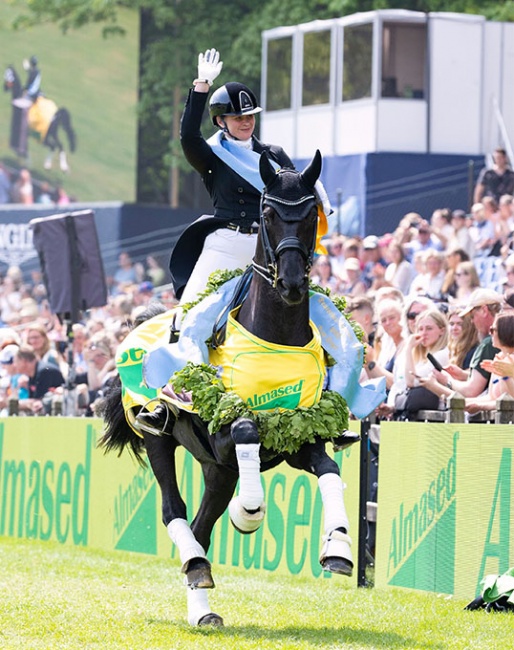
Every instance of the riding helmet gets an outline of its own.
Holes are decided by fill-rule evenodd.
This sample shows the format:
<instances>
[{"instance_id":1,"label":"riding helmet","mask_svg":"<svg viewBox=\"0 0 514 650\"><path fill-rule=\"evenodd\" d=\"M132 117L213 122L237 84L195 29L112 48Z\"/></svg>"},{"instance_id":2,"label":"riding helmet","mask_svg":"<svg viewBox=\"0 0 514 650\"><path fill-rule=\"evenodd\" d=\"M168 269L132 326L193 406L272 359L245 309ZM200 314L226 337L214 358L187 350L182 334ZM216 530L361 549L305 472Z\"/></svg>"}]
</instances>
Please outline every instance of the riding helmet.
<instances>
[{"instance_id":1,"label":"riding helmet","mask_svg":"<svg viewBox=\"0 0 514 650\"><path fill-rule=\"evenodd\" d=\"M36 67L38 64L38 60L36 56L34 54L30 59L30 64L32 67Z\"/></svg>"},{"instance_id":2,"label":"riding helmet","mask_svg":"<svg viewBox=\"0 0 514 650\"><path fill-rule=\"evenodd\" d=\"M253 92L244 84L237 82L229 82L216 90L211 96L209 104L209 113L214 126L218 127L216 120L216 116L235 116L256 114L262 111Z\"/></svg>"}]
</instances>

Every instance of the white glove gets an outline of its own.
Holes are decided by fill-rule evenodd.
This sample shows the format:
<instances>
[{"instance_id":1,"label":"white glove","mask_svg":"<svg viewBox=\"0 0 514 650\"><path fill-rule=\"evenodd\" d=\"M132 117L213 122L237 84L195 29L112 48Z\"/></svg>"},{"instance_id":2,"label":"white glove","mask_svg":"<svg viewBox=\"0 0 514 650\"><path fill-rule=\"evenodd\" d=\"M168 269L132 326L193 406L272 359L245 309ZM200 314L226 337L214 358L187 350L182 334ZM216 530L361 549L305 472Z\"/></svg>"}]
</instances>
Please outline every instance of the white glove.
<instances>
[{"instance_id":1,"label":"white glove","mask_svg":"<svg viewBox=\"0 0 514 650\"><path fill-rule=\"evenodd\" d=\"M219 60L220 56L218 51L213 48L204 53L200 53L198 57L198 81L206 81L211 86L222 70L223 62Z\"/></svg>"}]
</instances>

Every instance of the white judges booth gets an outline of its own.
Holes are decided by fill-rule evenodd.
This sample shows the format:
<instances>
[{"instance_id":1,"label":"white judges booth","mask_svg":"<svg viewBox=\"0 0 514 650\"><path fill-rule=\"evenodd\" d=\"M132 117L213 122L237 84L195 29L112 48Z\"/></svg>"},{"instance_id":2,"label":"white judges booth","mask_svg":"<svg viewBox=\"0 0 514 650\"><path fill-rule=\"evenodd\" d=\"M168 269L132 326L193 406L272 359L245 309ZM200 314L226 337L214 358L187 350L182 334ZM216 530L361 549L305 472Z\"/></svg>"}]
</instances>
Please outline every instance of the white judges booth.
<instances>
[{"instance_id":1,"label":"white judges booth","mask_svg":"<svg viewBox=\"0 0 514 650\"><path fill-rule=\"evenodd\" d=\"M451 169L462 162L461 193L453 191L447 198L452 208L468 206L455 204L467 198L468 175L466 168L468 158L480 166L485 155L498 146L508 147L514 137L514 23L489 22L483 16L449 13L425 13L402 10L381 10L354 14L346 17L272 29L263 32L262 100L261 139L282 145L294 159L300 161L311 157L318 147L326 159L373 154L414 154L413 167L417 175L440 168ZM370 230L365 224L367 210L361 204L361 235ZM334 184L328 179L329 193L334 203ZM436 193L437 200L444 201L445 195ZM399 162L397 155L389 160ZM361 193L370 189L361 187Z\"/></svg>"},{"instance_id":2,"label":"white judges booth","mask_svg":"<svg viewBox=\"0 0 514 650\"><path fill-rule=\"evenodd\" d=\"M514 23L489 22L482 16L447 13L425 13L402 10L383 10L355 14L342 18L277 28L263 32L262 99L265 111L262 119L261 134L264 141L279 142L295 157L308 157L316 145L327 156L382 151L485 154L502 141L498 123L494 116L494 101L505 119L508 135L514 142Z\"/></svg>"}]
</instances>

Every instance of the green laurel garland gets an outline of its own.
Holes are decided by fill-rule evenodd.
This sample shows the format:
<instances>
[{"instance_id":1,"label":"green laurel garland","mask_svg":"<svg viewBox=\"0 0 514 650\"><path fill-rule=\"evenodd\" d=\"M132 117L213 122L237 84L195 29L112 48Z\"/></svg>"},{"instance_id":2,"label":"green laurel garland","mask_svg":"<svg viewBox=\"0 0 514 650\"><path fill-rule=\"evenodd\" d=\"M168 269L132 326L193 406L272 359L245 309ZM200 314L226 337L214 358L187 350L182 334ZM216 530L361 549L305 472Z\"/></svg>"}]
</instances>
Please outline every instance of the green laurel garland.
<instances>
[{"instance_id":1,"label":"green laurel garland","mask_svg":"<svg viewBox=\"0 0 514 650\"><path fill-rule=\"evenodd\" d=\"M314 443L316 438L331 440L335 438L348 428L349 412L346 402L340 394L334 391L323 391L320 401L311 407L299 407L293 410L281 411L279 409L263 412L252 411L236 393L226 390L214 367L204 364L197 364L188 363L184 368L174 374L170 381L176 393L184 390L191 393L193 407L201 419L208 423L208 429L211 434L217 433L223 425L228 424L240 417L246 417L256 422L261 442L265 448L272 449L278 453L286 452L291 453L297 452L304 443ZM232 278L242 275L243 271L238 269L233 271L217 271L211 274L205 290L199 294L196 300L182 306L184 314ZM343 315L346 305L345 297L332 295L329 290L310 282L310 290L327 295ZM359 341L363 341L364 334L359 325L350 319L348 319Z\"/></svg>"},{"instance_id":2,"label":"green laurel garland","mask_svg":"<svg viewBox=\"0 0 514 650\"><path fill-rule=\"evenodd\" d=\"M250 410L243 400L233 391L226 391L221 380L217 376L215 368L206 364L196 364L188 363L185 367L173 375L171 382L176 392L183 390L191 392L193 407L201 419L208 423L208 429L211 434L217 433L224 424L228 424L240 417L249 418L256 422L261 442L265 448L272 449L278 453L286 452L291 453L297 452L304 443L314 443L316 438L331 440L335 438L348 428L349 412L344 398L335 391L324 391L319 402L311 407L299 407L293 410L283 411L276 409L264 412L257 412Z\"/></svg>"}]
</instances>

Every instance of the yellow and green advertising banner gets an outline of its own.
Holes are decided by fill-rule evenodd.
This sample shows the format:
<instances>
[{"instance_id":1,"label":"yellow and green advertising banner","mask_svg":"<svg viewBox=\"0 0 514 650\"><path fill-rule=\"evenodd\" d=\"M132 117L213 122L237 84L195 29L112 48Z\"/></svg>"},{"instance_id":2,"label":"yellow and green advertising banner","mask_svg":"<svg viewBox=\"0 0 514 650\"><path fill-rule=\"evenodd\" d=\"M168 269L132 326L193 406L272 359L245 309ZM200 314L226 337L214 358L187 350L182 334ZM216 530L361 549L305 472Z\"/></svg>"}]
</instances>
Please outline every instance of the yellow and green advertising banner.
<instances>
[{"instance_id":1,"label":"yellow and green advertising banner","mask_svg":"<svg viewBox=\"0 0 514 650\"><path fill-rule=\"evenodd\" d=\"M0 536L29 538L113 550L133 551L168 557L178 557L161 520L161 498L159 488L149 467L142 467L126 452L119 457L114 452L107 455L96 447L104 426L100 420L85 418L12 418L0 419ZM331 577L319 565L323 521L321 500L315 477L291 469L285 463L262 474L267 510L263 526L254 535L241 535L232 527L226 513L214 529L209 555L214 563L260 570L277 571L316 577ZM345 501L352 528L355 565L357 558L359 479L359 443L335 455L346 484ZM177 455L177 471L179 486L191 519L194 515L201 499L203 487L200 465L188 454L180 449ZM358 431L359 423L353 422L353 429Z\"/></svg>"},{"instance_id":2,"label":"yellow and green advertising banner","mask_svg":"<svg viewBox=\"0 0 514 650\"><path fill-rule=\"evenodd\" d=\"M379 470L376 576L376 586L396 586L454 595L463 598L471 598L478 592L481 579L487 574L502 574L514 565L514 520L512 512L514 434L511 426L501 425L414 423L390 423L382 423Z\"/></svg>"}]
</instances>

